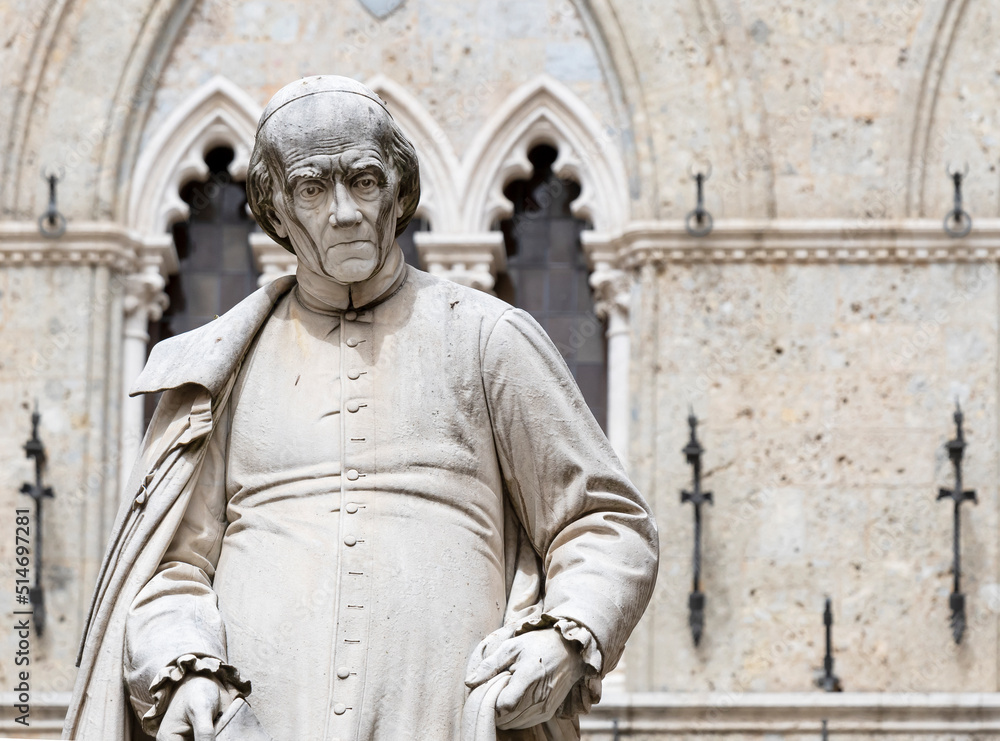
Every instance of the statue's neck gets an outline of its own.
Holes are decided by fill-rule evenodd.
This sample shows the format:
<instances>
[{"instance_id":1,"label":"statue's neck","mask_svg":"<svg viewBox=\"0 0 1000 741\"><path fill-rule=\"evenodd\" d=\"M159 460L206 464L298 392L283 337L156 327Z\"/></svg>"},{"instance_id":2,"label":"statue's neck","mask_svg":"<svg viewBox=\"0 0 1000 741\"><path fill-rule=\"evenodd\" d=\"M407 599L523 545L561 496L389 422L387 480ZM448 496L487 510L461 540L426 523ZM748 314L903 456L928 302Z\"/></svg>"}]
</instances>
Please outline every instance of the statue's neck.
<instances>
[{"instance_id":1,"label":"statue's neck","mask_svg":"<svg viewBox=\"0 0 1000 741\"><path fill-rule=\"evenodd\" d=\"M403 279L406 265L400 247L395 242L380 269L366 280L348 284L342 284L309 269L300 260L296 273L300 299L306 307L322 313L341 312L351 308L360 308L378 301L396 289Z\"/></svg>"}]
</instances>

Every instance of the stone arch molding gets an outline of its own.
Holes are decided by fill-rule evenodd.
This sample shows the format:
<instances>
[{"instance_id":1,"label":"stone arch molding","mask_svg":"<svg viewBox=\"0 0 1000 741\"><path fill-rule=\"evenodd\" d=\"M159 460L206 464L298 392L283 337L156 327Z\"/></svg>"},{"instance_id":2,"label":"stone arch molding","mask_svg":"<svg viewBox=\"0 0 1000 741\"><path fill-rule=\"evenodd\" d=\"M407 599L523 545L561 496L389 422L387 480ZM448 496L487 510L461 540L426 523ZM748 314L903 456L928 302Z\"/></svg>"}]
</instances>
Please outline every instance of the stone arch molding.
<instances>
[{"instance_id":1,"label":"stone arch molding","mask_svg":"<svg viewBox=\"0 0 1000 741\"><path fill-rule=\"evenodd\" d=\"M575 216L589 220L598 232L621 233L627 220L628 186L626 172L610 132L605 132L590 111L566 86L544 74L518 88L479 130L462 162L456 156L443 130L414 97L398 84L381 75L367 83L385 99L394 118L415 145L421 162L421 205L418 213L431 221L435 233L470 234L488 232L496 221L512 215L512 204L503 194L503 188L515 179L531 177L532 167L526 154L537 144L549 144L560 152L553 171L560 177L573 179L581 185L581 195L571 204Z\"/></svg>"},{"instance_id":2,"label":"stone arch molding","mask_svg":"<svg viewBox=\"0 0 1000 741\"><path fill-rule=\"evenodd\" d=\"M205 181L210 174L204 156L215 147L224 146L232 148L235 156L229 171L236 180L245 177L257 124L262 108L244 91L223 76L216 76L200 87L173 111L144 148L137 162L133 175L129 201L128 226L143 237L153 237L164 234L173 224L189 217L189 206L179 197L182 186L191 181Z\"/></svg>"},{"instance_id":3,"label":"stone arch molding","mask_svg":"<svg viewBox=\"0 0 1000 741\"><path fill-rule=\"evenodd\" d=\"M532 168L527 156L529 149L541 143L557 148L558 156L552 170L558 177L572 179L581 185L581 195L570 205L574 216L590 221L594 231L601 233L619 233L624 229L628 215L628 183L625 168L615 145L613 133L604 130L583 102L561 83L546 75L541 75L516 90L490 117L474 139L463 167L461 191L467 193L462 214L463 227L470 231L488 231L494 222L512 215L512 204L503 194L503 188L513 180L530 177Z\"/></svg>"},{"instance_id":4,"label":"stone arch molding","mask_svg":"<svg viewBox=\"0 0 1000 741\"><path fill-rule=\"evenodd\" d=\"M235 156L229 170L236 180L245 177L261 107L245 92L224 77L216 76L200 87L175 109L152 137L137 160L132 178L127 211L127 226L138 242L136 271L127 277L124 305L122 376L124 402L121 411L122 447L120 481L123 487L128 477L128 467L137 454L144 427L144 410L142 398L128 398L130 387L145 363L149 339L148 322L159 319L168 302L165 292L166 277L177 270L177 257L169 227L189 217L190 209L180 196L181 189L188 181L206 181L210 174L205 155L215 147L226 146L233 149ZM288 255L272 242L274 250Z\"/></svg>"}]
</instances>

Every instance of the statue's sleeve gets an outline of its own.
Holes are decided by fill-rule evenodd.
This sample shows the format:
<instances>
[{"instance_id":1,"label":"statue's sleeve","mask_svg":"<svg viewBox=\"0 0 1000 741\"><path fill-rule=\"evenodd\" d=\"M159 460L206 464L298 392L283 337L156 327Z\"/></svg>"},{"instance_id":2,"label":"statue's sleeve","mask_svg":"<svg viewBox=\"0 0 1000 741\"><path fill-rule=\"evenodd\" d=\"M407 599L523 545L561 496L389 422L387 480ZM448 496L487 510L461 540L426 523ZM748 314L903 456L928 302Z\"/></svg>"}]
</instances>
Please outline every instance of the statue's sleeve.
<instances>
[{"instance_id":1,"label":"statue's sleeve","mask_svg":"<svg viewBox=\"0 0 1000 741\"><path fill-rule=\"evenodd\" d=\"M227 663L226 632L212 585L227 523L225 487L224 430L216 430L209 441L204 460L182 520L155 574L139 592L131 605L126 621L124 672L132 704L145 732L154 737L175 687L184 676L195 673L210 674L242 694L250 694L250 685L239 677L238 671Z\"/></svg>"},{"instance_id":2,"label":"statue's sleeve","mask_svg":"<svg viewBox=\"0 0 1000 741\"><path fill-rule=\"evenodd\" d=\"M622 465L588 407L563 358L540 326L527 313L513 308L503 314L483 342L483 376L500 464L511 502L541 560L544 573L542 612L530 621L538 627L552 625L584 647L592 635L602 658L600 672L603 676L617 665L627 639L651 598L658 562L657 532L648 504L629 480ZM573 626L582 626L588 633L572 634Z\"/></svg>"}]
</instances>

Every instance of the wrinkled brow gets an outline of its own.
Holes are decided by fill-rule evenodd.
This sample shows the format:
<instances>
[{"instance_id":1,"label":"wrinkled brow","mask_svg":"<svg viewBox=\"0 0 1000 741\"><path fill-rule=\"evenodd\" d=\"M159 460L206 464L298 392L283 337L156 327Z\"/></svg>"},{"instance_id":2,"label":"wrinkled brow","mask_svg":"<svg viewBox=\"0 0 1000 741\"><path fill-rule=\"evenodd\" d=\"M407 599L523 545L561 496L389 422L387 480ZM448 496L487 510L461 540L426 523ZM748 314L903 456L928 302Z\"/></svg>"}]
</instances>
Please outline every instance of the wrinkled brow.
<instances>
[{"instance_id":1,"label":"wrinkled brow","mask_svg":"<svg viewBox=\"0 0 1000 741\"><path fill-rule=\"evenodd\" d=\"M296 164L287 175L287 182L296 183L302 180L315 178L320 179L330 179L336 174L342 174L350 177L366 171L374 171L383 181L387 176L387 169L385 164L380 158L371 155L361 157L352 161L345 168L343 164L344 160L340 157L319 156L311 158Z\"/></svg>"},{"instance_id":2,"label":"wrinkled brow","mask_svg":"<svg viewBox=\"0 0 1000 741\"><path fill-rule=\"evenodd\" d=\"M290 170L287 175L287 180L291 183L306 179L317 178L323 179L331 177L333 169L330 157L316 157L299 163Z\"/></svg>"},{"instance_id":3,"label":"wrinkled brow","mask_svg":"<svg viewBox=\"0 0 1000 741\"><path fill-rule=\"evenodd\" d=\"M386 166L379 158L370 157L363 157L351 163L346 170L348 175L352 175L369 170L376 170L383 177L386 173Z\"/></svg>"}]
</instances>

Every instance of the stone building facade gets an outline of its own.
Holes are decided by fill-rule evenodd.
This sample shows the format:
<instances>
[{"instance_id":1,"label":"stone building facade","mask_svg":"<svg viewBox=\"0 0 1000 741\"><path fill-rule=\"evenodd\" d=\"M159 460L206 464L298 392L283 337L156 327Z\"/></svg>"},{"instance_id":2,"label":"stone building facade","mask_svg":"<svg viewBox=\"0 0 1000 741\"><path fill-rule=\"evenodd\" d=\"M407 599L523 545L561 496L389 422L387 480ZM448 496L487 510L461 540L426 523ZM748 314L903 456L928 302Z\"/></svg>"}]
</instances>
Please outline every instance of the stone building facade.
<instances>
[{"instance_id":1,"label":"stone building facade","mask_svg":"<svg viewBox=\"0 0 1000 741\"><path fill-rule=\"evenodd\" d=\"M122 484L144 428L144 403L126 398L182 264L171 228L192 216L184 187L213 179L205 157L221 147L232 152L226 182L243 179L259 111L276 89L299 76L331 72L361 79L380 93L421 154L424 230L412 235L413 253L424 269L500 295L508 274L503 222L518 216L508 186L533 176L532 152L541 145L555 151L551 173L580 187L568 208L583 224L579 239L596 321L566 329L567 354L597 329L605 335L605 429L658 516L663 557L655 597L601 703L583 723L587 738L683 739L708 734L721 741L818 739L825 718L831 739L1000 739L1000 504L998 500L1000 356L1000 69L996 52L1000 6L995 0L862 1L658 0L336 0L5 0L0 5L0 493L0 608L9 617L15 608L14 510L31 504L18 490L34 473L22 450L36 400L49 457L45 480L57 493L45 509L46 633L32 637L32 726L14 724L15 634L0 637L0 734L56 738L73 680L77 641ZM692 511L679 500L691 477L683 455L689 407L701 420L705 482L716 500L704 513L702 585L707 597L704 638L695 647L687 625L692 562ZM946 452L956 400L965 413L965 483L979 498L962 512L963 589L969 626L958 645L948 629L952 562L952 508L934 497L954 480ZM826 694L815 685L824 654L822 612L826 595L833 601L835 669L846 691ZM248 245L260 283L295 269L289 255L257 232ZM964 238L946 235L941 220L953 205L952 169L967 166L962 203L975 222ZM715 223L707 237L689 236L684 222L696 199L692 173L710 168L704 202ZM50 194L43 172L59 175L55 203L67 226L58 238L38 231Z\"/></svg>"}]
</instances>

